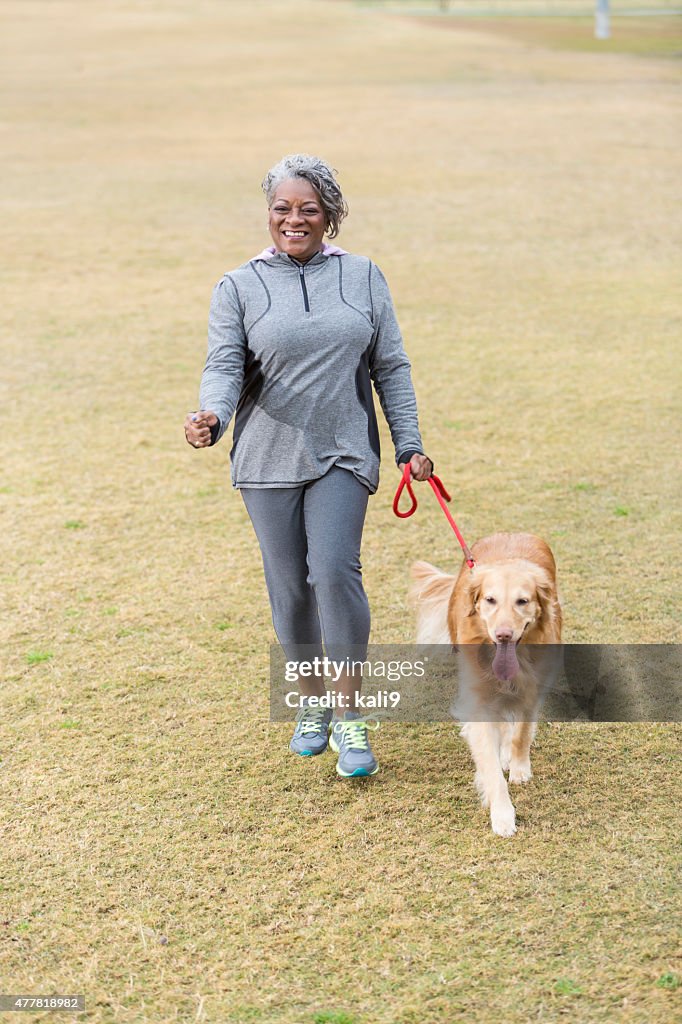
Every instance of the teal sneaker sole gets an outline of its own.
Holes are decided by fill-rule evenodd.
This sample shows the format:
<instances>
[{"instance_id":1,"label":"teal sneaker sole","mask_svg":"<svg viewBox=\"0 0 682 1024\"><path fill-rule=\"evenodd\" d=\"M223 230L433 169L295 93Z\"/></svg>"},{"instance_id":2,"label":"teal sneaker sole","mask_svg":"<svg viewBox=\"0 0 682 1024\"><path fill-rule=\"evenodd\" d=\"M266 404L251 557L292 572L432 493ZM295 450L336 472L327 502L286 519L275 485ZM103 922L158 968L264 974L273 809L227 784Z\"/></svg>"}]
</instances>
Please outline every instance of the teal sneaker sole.
<instances>
[{"instance_id":1,"label":"teal sneaker sole","mask_svg":"<svg viewBox=\"0 0 682 1024\"><path fill-rule=\"evenodd\" d=\"M337 773L341 778L370 777L375 775L379 770L379 764L371 771L365 768L360 767L349 773L342 771L337 764L336 769Z\"/></svg>"},{"instance_id":2,"label":"teal sneaker sole","mask_svg":"<svg viewBox=\"0 0 682 1024\"><path fill-rule=\"evenodd\" d=\"M311 757L318 756L326 751L327 747L325 747L319 751L309 750L299 750L294 748L290 746L289 748L291 752L301 756L307 757Z\"/></svg>"}]
</instances>

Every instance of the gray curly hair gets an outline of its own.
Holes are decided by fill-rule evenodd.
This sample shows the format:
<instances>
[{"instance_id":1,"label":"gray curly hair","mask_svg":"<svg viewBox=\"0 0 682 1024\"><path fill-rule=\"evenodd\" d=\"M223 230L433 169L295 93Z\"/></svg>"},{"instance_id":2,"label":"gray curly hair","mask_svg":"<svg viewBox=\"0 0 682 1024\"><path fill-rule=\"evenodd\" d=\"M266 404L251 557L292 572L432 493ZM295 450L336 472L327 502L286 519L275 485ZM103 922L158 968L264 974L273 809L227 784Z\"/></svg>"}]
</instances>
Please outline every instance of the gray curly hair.
<instances>
[{"instance_id":1,"label":"gray curly hair","mask_svg":"<svg viewBox=\"0 0 682 1024\"><path fill-rule=\"evenodd\" d=\"M284 157L268 171L262 183L262 188L267 200L268 206L271 206L277 189L282 182L294 178L303 178L311 184L318 194L325 215L326 229L329 238L334 238L338 235L341 222L348 213L348 208L335 177L336 171L319 157L302 154L293 154Z\"/></svg>"}]
</instances>

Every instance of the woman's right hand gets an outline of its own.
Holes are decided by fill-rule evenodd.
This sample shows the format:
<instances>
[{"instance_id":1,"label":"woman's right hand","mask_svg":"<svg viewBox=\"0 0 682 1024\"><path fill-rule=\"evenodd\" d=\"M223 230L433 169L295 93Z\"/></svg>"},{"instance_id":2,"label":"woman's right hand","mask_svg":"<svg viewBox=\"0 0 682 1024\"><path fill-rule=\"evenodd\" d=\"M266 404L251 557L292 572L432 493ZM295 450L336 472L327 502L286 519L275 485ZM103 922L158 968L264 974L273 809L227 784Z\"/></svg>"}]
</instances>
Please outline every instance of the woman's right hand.
<instances>
[{"instance_id":1,"label":"woman's right hand","mask_svg":"<svg viewBox=\"0 0 682 1024\"><path fill-rule=\"evenodd\" d=\"M211 442L211 428L218 422L218 418L215 413L210 410L203 410L196 412L191 412L187 414L184 425L186 439L189 444L195 448L200 448L210 446Z\"/></svg>"}]
</instances>

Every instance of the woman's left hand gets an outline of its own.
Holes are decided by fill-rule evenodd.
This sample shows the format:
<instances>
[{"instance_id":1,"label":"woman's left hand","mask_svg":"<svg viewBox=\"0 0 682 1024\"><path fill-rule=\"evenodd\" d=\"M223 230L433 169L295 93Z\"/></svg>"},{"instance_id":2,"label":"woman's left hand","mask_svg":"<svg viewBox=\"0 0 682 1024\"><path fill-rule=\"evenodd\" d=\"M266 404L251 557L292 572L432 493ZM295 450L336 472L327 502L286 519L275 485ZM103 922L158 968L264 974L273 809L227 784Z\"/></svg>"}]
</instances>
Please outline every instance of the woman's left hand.
<instances>
[{"instance_id":1,"label":"woman's left hand","mask_svg":"<svg viewBox=\"0 0 682 1024\"><path fill-rule=\"evenodd\" d=\"M410 460L410 469L412 479L419 481L427 480L431 475L433 471L433 464L427 456L419 454L414 454ZM405 463L400 463L399 466L401 473L404 471Z\"/></svg>"}]
</instances>

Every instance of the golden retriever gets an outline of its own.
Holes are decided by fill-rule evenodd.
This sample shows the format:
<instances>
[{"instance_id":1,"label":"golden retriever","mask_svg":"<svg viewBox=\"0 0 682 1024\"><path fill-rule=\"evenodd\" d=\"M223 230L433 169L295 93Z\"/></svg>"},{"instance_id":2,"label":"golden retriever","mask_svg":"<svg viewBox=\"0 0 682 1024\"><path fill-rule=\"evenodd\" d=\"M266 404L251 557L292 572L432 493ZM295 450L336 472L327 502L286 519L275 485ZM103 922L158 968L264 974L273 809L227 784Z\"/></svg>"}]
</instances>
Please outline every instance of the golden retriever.
<instances>
[{"instance_id":1,"label":"golden retriever","mask_svg":"<svg viewBox=\"0 0 682 1024\"><path fill-rule=\"evenodd\" d=\"M461 657L459 695L453 713L463 723L461 733L468 743L476 767L475 784L484 807L489 808L492 830L505 838L516 833L515 813L504 774L508 770L510 783L524 783L531 778L530 749L535 733L537 715L543 694L557 677L561 664L561 610L557 591L555 559L548 545L535 535L517 533L498 533L481 539L471 548L475 564L470 570L465 561L456 578L423 561L412 566L413 585L410 592L417 611L417 643L422 644L453 644Z\"/></svg>"}]
</instances>

